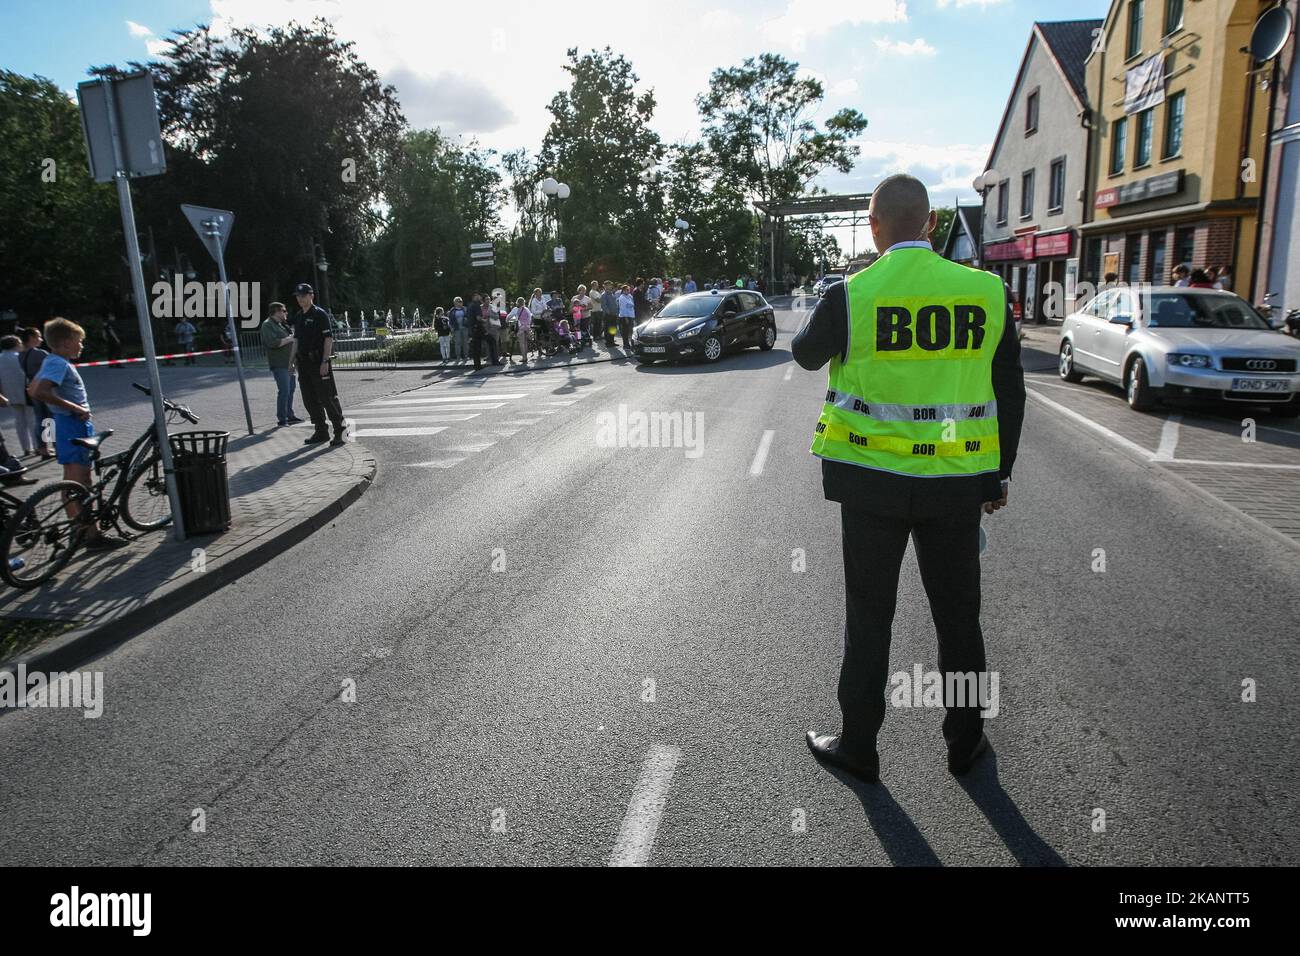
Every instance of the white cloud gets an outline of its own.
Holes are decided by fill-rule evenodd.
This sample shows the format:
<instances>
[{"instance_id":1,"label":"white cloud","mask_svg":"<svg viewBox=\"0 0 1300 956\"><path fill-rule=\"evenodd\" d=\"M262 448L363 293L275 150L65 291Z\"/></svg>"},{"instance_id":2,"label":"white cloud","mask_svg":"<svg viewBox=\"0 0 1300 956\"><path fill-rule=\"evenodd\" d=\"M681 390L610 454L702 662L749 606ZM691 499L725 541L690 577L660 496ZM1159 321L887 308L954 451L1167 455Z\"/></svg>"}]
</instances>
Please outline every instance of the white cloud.
<instances>
[{"instance_id":1,"label":"white cloud","mask_svg":"<svg viewBox=\"0 0 1300 956\"><path fill-rule=\"evenodd\" d=\"M411 125L418 128L439 127L446 133L486 134L499 131L515 123L516 117L507 105L483 82L470 73L442 72L433 77L401 66L383 76L383 80L396 88L405 116Z\"/></svg>"},{"instance_id":2,"label":"white cloud","mask_svg":"<svg viewBox=\"0 0 1300 956\"><path fill-rule=\"evenodd\" d=\"M829 86L827 90L828 97L833 98L841 98L851 96L859 91L859 85L856 79L848 78Z\"/></svg>"},{"instance_id":3,"label":"white cloud","mask_svg":"<svg viewBox=\"0 0 1300 956\"><path fill-rule=\"evenodd\" d=\"M824 185L838 192L851 185L854 191L869 191L884 177L893 173L906 172L916 176L931 190L933 204L949 205L953 193L961 193L964 199L975 195L970 184L975 176L982 172L990 149L990 144L964 144L918 143L864 139L858 141L860 153L856 169L848 175L835 174Z\"/></svg>"},{"instance_id":4,"label":"white cloud","mask_svg":"<svg viewBox=\"0 0 1300 956\"><path fill-rule=\"evenodd\" d=\"M765 22L762 30L768 40L801 50L807 39L820 36L842 27L881 23L899 23L908 21L907 4L902 0L830 0L789 0L787 7L781 15Z\"/></svg>"},{"instance_id":5,"label":"white cloud","mask_svg":"<svg viewBox=\"0 0 1300 956\"><path fill-rule=\"evenodd\" d=\"M126 24L131 35L135 37L150 37L154 36L153 31L148 27L127 19Z\"/></svg>"},{"instance_id":6,"label":"white cloud","mask_svg":"<svg viewBox=\"0 0 1300 956\"><path fill-rule=\"evenodd\" d=\"M1007 1L1005 0L937 0L937 6L941 9L952 7L962 8L966 7L975 6L982 8L999 5Z\"/></svg>"},{"instance_id":7,"label":"white cloud","mask_svg":"<svg viewBox=\"0 0 1300 956\"><path fill-rule=\"evenodd\" d=\"M916 56L934 56L937 52L935 47L931 45L923 38L918 38L913 41L891 40L883 38L874 38L874 45L882 54L907 57Z\"/></svg>"}]
</instances>

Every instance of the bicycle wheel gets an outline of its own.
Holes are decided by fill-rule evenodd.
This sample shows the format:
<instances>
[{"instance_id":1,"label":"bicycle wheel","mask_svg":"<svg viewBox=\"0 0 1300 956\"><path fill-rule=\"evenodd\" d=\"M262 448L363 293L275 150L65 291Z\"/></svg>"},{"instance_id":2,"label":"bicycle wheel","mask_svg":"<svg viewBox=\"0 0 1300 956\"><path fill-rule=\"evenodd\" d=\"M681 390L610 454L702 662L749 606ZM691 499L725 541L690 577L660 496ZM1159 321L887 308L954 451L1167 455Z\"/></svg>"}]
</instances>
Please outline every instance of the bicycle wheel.
<instances>
[{"instance_id":1,"label":"bicycle wheel","mask_svg":"<svg viewBox=\"0 0 1300 956\"><path fill-rule=\"evenodd\" d=\"M77 482L59 481L41 488L29 497L9 521L0 537L0 573L11 586L24 589L35 587L49 580L65 566L80 545L85 530L79 521L68 515L66 505L69 500L78 501L84 511L89 501L89 490Z\"/></svg>"},{"instance_id":2,"label":"bicycle wheel","mask_svg":"<svg viewBox=\"0 0 1300 956\"><path fill-rule=\"evenodd\" d=\"M171 522L171 507L168 495L160 456L155 452L135 468L129 477L121 501L122 519L133 529L145 532L161 529Z\"/></svg>"}]
</instances>

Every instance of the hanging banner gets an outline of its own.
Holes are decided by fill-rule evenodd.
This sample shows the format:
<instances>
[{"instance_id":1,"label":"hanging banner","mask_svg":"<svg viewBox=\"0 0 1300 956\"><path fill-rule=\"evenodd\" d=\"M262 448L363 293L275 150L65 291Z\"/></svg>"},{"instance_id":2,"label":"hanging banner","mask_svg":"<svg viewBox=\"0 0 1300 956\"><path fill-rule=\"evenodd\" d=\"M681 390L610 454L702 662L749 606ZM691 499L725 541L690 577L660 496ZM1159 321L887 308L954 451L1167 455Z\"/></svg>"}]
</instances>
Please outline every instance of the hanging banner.
<instances>
[{"instance_id":1,"label":"hanging banner","mask_svg":"<svg viewBox=\"0 0 1300 956\"><path fill-rule=\"evenodd\" d=\"M1165 101L1165 77L1163 53L1158 53L1125 72L1125 89L1124 110L1126 114L1132 114L1159 105Z\"/></svg>"}]
</instances>

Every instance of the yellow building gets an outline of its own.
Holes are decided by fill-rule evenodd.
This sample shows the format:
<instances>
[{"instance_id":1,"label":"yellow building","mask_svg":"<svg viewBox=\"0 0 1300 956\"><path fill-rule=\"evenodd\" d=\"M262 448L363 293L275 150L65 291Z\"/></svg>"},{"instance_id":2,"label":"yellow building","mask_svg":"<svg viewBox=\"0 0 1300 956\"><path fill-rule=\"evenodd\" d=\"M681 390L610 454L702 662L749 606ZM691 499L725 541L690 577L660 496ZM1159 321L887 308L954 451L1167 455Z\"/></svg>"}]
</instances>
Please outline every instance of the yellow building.
<instances>
[{"instance_id":1,"label":"yellow building","mask_svg":"<svg viewBox=\"0 0 1300 956\"><path fill-rule=\"evenodd\" d=\"M1114 271L1121 281L1167 283L1172 269L1181 262L1195 268L1233 267L1232 289L1250 299L1256 253L1261 169L1267 144L1269 96L1247 48L1255 22L1274 0L1113 0L1088 60L1086 81L1092 108L1081 276L1094 283Z\"/></svg>"}]
</instances>

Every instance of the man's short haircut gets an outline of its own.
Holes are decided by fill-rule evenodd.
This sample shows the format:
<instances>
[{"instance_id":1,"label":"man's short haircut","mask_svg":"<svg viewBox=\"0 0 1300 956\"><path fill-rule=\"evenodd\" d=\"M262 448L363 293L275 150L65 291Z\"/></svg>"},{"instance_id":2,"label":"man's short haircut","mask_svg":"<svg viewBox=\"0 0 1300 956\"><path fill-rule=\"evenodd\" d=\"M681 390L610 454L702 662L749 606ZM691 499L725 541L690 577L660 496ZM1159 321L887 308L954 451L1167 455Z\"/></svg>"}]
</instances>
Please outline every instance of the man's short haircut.
<instances>
[{"instance_id":1,"label":"man's short haircut","mask_svg":"<svg viewBox=\"0 0 1300 956\"><path fill-rule=\"evenodd\" d=\"M877 187L872 196L874 215L890 233L919 233L924 228L931 209L928 191L920 180L908 174L902 173L886 177Z\"/></svg>"},{"instance_id":2,"label":"man's short haircut","mask_svg":"<svg viewBox=\"0 0 1300 956\"><path fill-rule=\"evenodd\" d=\"M78 338L84 339L86 334L84 329L76 323L61 317L53 319L46 324L44 334L46 340L53 348L58 348Z\"/></svg>"},{"instance_id":3,"label":"man's short haircut","mask_svg":"<svg viewBox=\"0 0 1300 956\"><path fill-rule=\"evenodd\" d=\"M0 340L0 351L7 351L18 347L21 343L20 339L15 335L5 335Z\"/></svg>"},{"instance_id":4,"label":"man's short haircut","mask_svg":"<svg viewBox=\"0 0 1300 956\"><path fill-rule=\"evenodd\" d=\"M41 336L41 330L37 327L25 327L20 332L21 337L24 342Z\"/></svg>"}]
</instances>

